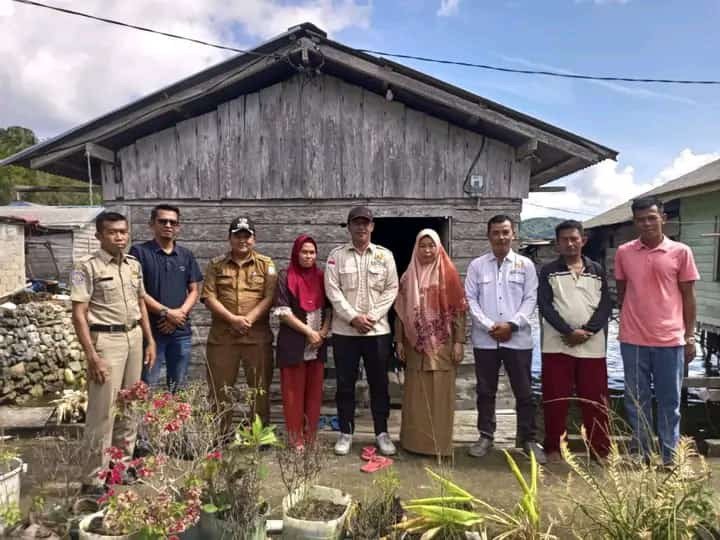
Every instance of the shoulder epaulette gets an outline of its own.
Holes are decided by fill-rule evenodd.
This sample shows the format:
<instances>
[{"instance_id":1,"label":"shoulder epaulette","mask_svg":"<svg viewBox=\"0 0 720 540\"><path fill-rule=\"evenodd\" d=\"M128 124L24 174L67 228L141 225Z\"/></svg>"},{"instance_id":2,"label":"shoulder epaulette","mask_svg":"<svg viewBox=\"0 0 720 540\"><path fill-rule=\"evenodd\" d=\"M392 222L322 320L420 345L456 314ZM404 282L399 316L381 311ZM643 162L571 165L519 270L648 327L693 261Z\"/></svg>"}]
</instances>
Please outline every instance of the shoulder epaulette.
<instances>
[{"instance_id":1,"label":"shoulder epaulette","mask_svg":"<svg viewBox=\"0 0 720 540\"><path fill-rule=\"evenodd\" d=\"M213 264L216 264L223 261L226 257L226 254L221 254L223 255L219 255L211 259L211 263Z\"/></svg>"}]
</instances>

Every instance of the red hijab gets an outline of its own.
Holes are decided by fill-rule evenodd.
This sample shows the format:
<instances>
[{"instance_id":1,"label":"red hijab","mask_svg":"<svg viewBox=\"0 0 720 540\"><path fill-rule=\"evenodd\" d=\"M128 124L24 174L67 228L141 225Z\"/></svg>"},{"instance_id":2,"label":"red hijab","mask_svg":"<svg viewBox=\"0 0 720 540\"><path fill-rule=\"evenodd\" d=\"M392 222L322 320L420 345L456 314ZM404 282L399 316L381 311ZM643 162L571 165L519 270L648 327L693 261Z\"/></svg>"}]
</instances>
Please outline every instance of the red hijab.
<instances>
[{"instance_id":1,"label":"red hijab","mask_svg":"<svg viewBox=\"0 0 720 540\"><path fill-rule=\"evenodd\" d=\"M301 235L294 240L288 272L288 287L291 292L298 300L301 308L307 312L312 312L323 307L325 302L324 277L323 271L315 264L310 268L303 267L300 263L300 252L304 243L313 243L317 252L317 245L314 239L307 235Z\"/></svg>"}]
</instances>

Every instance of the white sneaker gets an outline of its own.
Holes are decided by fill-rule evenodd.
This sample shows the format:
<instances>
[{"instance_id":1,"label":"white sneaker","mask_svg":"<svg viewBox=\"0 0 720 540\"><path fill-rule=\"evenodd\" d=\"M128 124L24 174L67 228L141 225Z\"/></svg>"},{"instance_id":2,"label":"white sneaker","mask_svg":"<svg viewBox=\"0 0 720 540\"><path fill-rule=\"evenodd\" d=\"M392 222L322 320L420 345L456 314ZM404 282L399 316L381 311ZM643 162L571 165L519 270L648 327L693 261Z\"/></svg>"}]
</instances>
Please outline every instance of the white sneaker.
<instances>
[{"instance_id":1,"label":"white sneaker","mask_svg":"<svg viewBox=\"0 0 720 540\"><path fill-rule=\"evenodd\" d=\"M388 456L396 454L396 448L387 432L382 432L376 436L376 442L381 454Z\"/></svg>"},{"instance_id":2,"label":"white sneaker","mask_svg":"<svg viewBox=\"0 0 720 540\"><path fill-rule=\"evenodd\" d=\"M343 456L349 454L351 448L352 442L352 434L341 433L338 438L334 447L334 451L336 455Z\"/></svg>"}]
</instances>

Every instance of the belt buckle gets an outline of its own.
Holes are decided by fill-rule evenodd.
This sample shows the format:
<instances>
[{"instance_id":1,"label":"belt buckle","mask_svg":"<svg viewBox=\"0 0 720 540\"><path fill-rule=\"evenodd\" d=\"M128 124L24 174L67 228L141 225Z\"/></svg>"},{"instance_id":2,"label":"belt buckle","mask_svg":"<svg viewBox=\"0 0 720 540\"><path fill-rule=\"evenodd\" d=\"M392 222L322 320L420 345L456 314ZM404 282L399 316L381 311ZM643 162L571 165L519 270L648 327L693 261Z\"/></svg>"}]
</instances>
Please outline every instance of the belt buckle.
<instances>
[{"instance_id":1,"label":"belt buckle","mask_svg":"<svg viewBox=\"0 0 720 540\"><path fill-rule=\"evenodd\" d=\"M126 333L130 332L132 329L132 328L128 323L124 324L124 328Z\"/></svg>"}]
</instances>

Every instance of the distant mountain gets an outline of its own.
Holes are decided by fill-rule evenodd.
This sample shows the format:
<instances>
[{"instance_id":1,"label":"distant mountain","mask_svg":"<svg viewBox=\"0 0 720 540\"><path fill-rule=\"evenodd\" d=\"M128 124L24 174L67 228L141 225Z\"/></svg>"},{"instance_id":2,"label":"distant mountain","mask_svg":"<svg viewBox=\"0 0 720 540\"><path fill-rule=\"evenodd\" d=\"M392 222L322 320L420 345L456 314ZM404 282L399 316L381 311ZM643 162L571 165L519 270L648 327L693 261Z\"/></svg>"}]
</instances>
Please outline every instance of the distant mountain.
<instances>
[{"instance_id":1,"label":"distant mountain","mask_svg":"<svg viewBox=\"0 0 720 540\"><path fill-rule=\"evenodd\" d=\"M526 240L551 239L555 237L555 226L565 219L554 217L540 217L538 218L532 218L522 221L520 225L520 239Z\"/></svg>"}]
</instances>

